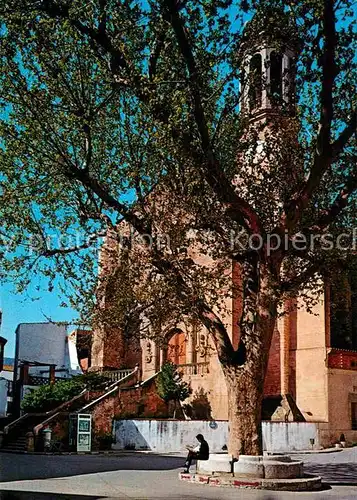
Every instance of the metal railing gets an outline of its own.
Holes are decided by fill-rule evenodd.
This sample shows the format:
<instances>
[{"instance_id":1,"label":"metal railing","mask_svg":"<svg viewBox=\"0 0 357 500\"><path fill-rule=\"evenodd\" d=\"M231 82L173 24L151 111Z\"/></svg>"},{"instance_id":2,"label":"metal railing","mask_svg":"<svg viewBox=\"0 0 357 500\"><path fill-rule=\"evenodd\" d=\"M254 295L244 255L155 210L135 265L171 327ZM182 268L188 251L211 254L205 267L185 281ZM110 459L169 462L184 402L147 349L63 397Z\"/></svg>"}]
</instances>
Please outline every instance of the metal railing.
<instances>
[{"instance_id":1,"label":"metal railing","mask_svg":"<svg viewBox=\"0 0 357 500\"><path fill-rule=\"evenodd\" d=\"M125 381L125 380L130 378L134 375L139 373L139 368L135 367L134 369L122 370L118 370L125 376L121 376L118 380L115 380L107 387L105 392L97 398L90 402L84 407L79 410L78 412L88 411L89 408L95 405L102 400L112 394L116 392L120 387L120 383Z\"/></svg>"},{"instance_id":2,"label":"metal railing","mask_svg":"<svg viewBox=\"0 0 357 500\"><path fill-rule=\"evenodd\" d=\"M187 364L182 364L177 366L178 370L184 375L190 376L195 375L205 375L209 373L209 362L203 362L205 363Z\"/></svg>"}]
</instances>

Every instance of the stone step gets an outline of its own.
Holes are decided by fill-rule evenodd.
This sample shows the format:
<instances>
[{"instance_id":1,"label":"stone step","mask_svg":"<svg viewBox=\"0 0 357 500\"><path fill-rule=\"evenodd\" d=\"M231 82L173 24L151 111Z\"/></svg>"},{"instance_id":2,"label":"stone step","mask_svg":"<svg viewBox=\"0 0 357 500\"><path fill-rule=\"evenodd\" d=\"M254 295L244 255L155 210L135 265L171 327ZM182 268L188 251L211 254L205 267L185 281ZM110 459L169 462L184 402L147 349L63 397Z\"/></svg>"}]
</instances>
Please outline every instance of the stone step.
<instances>
[{"instance_id":1,"label":"stone step","mask_svg":"<svg viewBox=\"0 0 357 500\"><path fill-rule=\"evenodd\" d=\"M313 491L320 490L322 487L321 477L305 475L301 478L289 479L266 479L249 477L251 478L242 478L236 477L232 474L226 474L218 476L214 475L194 474L180 473L179 478L180 480L192 483L203 484L210 486L223 487L231 487L245 489L257 489L281 491Z\"/></svg>"},{"instance_id":2,"label":"stone step","mask_svg":"<svg viewBox=\"0 0 357 500\"><path fill-rule=\"evenodd\" d=\"M7 443L2 447L16 446L23 447L27 446L26 445L26 441L22 442L23 441L12 441Z\"/></svg>"},{"instance_id":3,"label":"stone step","mask_svg":"<svg viewBox=\"0 0 357 500\"><path fill-rule=\"evenodd\" d=\"M26 451L26 446L22 446L10 445L9 446L3 447L2 446L1 451L5 452L10 451Z\"/></svg>"},{"instance_id":4,"label":"stone step","mask_svg":"<svg viewBox=\"0 0 357 500\"><path fill-rule=\"evenodd\" d=\"M26 437L24 436L18 436L18 437L5 444L2 448L3 451L9 451L13 450L24 451L26 450Z\"/></svg>"},{"instance_id":5,"label":"stone step","mask_svg":"<svg viewBox=\"0 0 357 500\"><path fill-rule=\"evenodd\" d=\"M12 440L8 442L16 443L18 442L25 443L26 441L26 437L24 436L19 436L16 438L10 439Z\"/></svg>"}]
</instances>

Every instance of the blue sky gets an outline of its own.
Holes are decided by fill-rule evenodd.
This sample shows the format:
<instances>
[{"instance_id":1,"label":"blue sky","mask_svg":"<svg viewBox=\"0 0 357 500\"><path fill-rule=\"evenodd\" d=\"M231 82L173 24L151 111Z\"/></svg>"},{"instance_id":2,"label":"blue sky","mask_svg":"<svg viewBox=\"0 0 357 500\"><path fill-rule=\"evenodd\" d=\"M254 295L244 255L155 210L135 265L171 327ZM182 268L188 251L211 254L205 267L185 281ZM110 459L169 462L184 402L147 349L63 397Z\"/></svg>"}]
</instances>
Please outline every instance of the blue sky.
<instances>
[{"instance_id":1,"label":"blue sky","mask_svg":"<svg viewBox=\"0 0 357 500\"><path fill-rule=\"evenodd\" d=\"M11 284L0 286L0 306L3 312L3 317L0 335L9 340L5 347L5 356L10 357L14 357L15 339L15 331L18 324L26 322L47 322L49 318L53 321L65 321L69 322L76 317L76 313L70 309L60 307L61 300L58 296L56 289L52 292L41 291L41 297L35 300L31 300L34 295L35 278L34 281L26 293L22 294L15 294Z\"/></svg>"}]
</instances>

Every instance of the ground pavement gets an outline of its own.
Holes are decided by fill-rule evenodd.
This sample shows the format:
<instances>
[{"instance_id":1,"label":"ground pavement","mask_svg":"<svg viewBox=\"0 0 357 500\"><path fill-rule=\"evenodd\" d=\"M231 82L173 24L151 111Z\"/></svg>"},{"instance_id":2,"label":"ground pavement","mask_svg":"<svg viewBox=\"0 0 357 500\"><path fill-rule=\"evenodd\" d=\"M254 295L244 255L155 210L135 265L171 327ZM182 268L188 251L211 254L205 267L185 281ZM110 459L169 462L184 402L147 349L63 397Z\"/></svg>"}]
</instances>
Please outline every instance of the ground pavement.
<instances>
[{"instance_id":1,"label":"ground pavement","mask_svg":"<svg viewBox=\"0 0 357 500\"><path fill-rule=\"evenodd\" d=\"M123 453L117 456L103 455L89 455L85 456L67 455L60 456L0 454L0 500L65 500L69 499L78 500L113 499L128 500L132 499L141 500L165 499L180 500L196 500L200 499L227 500L239 498L256 500L333 499L357 499L357 447L336 453L324 454L294 455L294 458L304 461L307 472L321 475L331 486L320 492L306 493L273 492L219 488L190 484L178 481L178 472L182 470L183 456L166 456L143 453Z\"/></svg>"}]
</instances>

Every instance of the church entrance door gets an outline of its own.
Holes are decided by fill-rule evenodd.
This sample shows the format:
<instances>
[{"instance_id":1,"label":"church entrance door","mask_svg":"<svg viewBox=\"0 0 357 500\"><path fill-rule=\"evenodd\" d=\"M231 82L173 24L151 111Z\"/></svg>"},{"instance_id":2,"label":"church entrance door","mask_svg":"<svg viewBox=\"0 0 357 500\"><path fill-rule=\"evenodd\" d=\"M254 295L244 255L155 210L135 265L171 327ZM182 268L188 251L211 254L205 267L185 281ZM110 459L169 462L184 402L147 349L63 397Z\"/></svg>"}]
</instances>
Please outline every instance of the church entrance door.
<instances>
[{"instance_id":1,"label":"church entrance door","mask_svg":"<svg viewBox=\"0 0 357 500\"><path fill-rule=\"evenodd\" d=\"M170 339L168 343L167 350L167 361L176 364L174 365L179 365L186 364L186 341L185 334L181 331L177 331Z\"/></svg>"}]
</instances>

